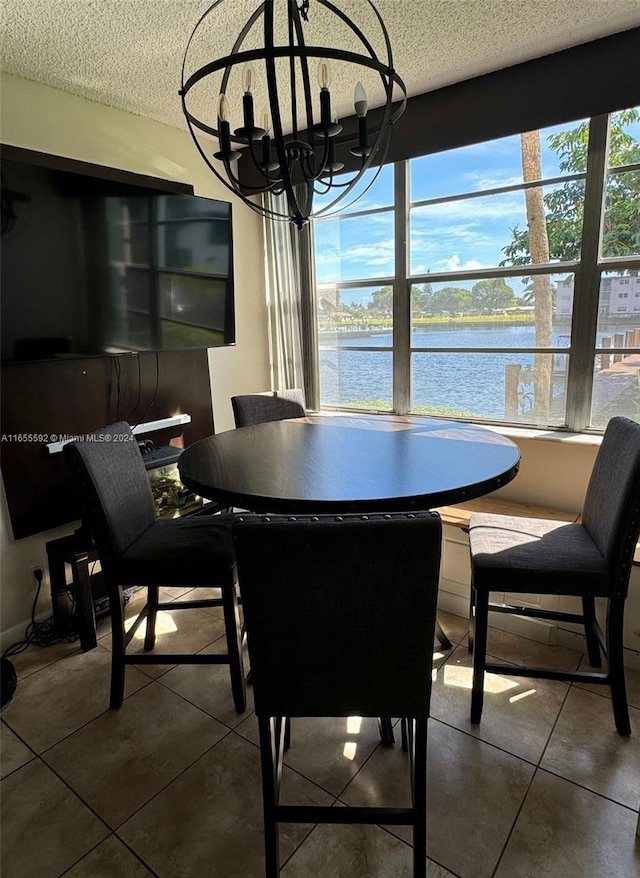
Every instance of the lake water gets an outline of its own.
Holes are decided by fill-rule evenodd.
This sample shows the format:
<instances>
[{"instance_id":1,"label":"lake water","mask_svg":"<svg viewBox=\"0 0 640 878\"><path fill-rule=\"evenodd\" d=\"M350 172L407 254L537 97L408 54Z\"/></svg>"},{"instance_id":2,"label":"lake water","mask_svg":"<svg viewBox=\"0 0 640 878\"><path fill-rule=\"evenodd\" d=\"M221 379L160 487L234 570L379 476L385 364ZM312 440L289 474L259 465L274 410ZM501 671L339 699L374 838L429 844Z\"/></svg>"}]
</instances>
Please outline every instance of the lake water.
<instances>
[{"instance_id":1,"label":"lake water","mask_svg":"<svg viewBox=\"0 0 640 878\"><path fill-rule=\"evenodd\" d=\"M533 368L534 356L529 353L468 353L457 351L450 353L417 353L412 355L412 406L415 410L423 406L433 407L455 413L498 419L505 417L505 366L518 365L522 368ZM349 406L374 403L383 408L392 408L392 351L320 350L321 395L323 404ZM530 347L534 345L534 326L528 325L490 329L418 330L413 333L412 347L483 347L487 348ZM320 344L348 345L352 347L388 347L392 345L391 331L355 339L345 334L321 337ZM557 377L554 382L554 394L561 394L565 386L560 372L567 366L567 356L554 355ZM553 333L553 345L561 348L567 346L567 335ZM530 396L523 400L524 414L530 405ZM525 384L524 391L531 391L531 387Z\"/></svg>"}]
</instances>

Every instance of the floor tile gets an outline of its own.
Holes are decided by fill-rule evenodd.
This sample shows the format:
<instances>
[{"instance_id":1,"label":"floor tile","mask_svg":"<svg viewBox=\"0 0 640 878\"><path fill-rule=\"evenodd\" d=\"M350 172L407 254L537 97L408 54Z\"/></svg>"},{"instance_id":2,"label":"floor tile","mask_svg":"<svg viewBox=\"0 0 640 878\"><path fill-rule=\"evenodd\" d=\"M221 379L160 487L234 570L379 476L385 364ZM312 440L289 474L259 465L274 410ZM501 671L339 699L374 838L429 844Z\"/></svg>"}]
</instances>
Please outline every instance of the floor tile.
<instances>
[{"instance_id":1,"label":"floor tile","mask_svg":"<svg viewBox=\"0 0 640 878\"><path fill-rule=\"evenodd\" d=\"M79 638L72 642L62 641L47 647L30 646L26 651L9 658L15 667L18 680L18 684L32 674L62 658L81 652Z\"/></svg>"},{"instance_id":2,"label":"floor tile","mask_svg":"<svg viewBox=\"0 0 640 878\"><path fill-rule=\"evenodd\" d=\"M264 874L264 849L260 757L258 749L233 732L194 764L171 785L121 827L118 834L162 878L184 878L209 875L225 878L255 878ZM331 805L332 797L292 771L284 769L281 801L288 803ZM311 826L286 824L280 832L280 844L283 858L288 857L310 830Z\"/></svg>"},{"instance_id":3,"label":"floor tile","mask_svg":"<svg viewBox=\"0 0 640 878\"><path fill-rule=\"evenodd\" d=\"M401 878L411 878L413 871L412 865L413 851L411 847L379 826L353 825L325 825L317 825L287 863L281 873L282 878L297 878L311 875L315 878ZM427 878L454 878L451 874L434 863L428 863Z\"/></svg>"},{"instance_id":4,"label":"floor tile","mask_svg":"<svg viewBox=\"0 0 640 878\"><path fill-rule=\"evenodd\" d=\"M110 710L45 754L46 761L112 828L118 826L222 737L229 729L157 683L153 683L128 698L119 710Z\"/></svg>"},{"instance_id":5,"label":"floor tile","mask_svg":"<svg viewBox=\"0 0 640 878\"><path fill-rule=\"evenodd\" d=\"M111 654L99 644L96 648L87 652L76 653L48 666L21 682L12 701L3 712L3 719L36 752L41 753L109 709L109 698ZM125 682L125 697L149 683L149 678L130 667L127 671Z\"/></svg>"},{"instance_id":6,"label":"floor tile","mask_svg":"<svg viewBox=\"0 0 640 878\"><path fill-rule=\"evenodd\" d=\"M618 878L637 878L640 873L640 849L635 834L637 815L632 811L544 771L538 770L494 878L602 878L609 875Z\"/></svg>"},{"instance_id":7,"label":"floor tile","mask_svg":"<svg viewBox=\"0 0 640 878\"><path fill-rule=\"evenodd\" d=\"M487 652L499 660L527 666L576 670L582 657L583 653L560 646L541 643L489 626L489 640Z\"/></svg>"},{"instance_id":8,"label":"floor tile","mask_svg":"<svg viewBox=\"0 0 640 878\"><path fill-rule=\"evenodd\" d=\"M156 625L156 639L154 651L158 653L171 653L182 654L197 653L222 636L225 631L223 621L200 609L188 609L176 611L160 611L157 616ZM151 655L154 653L144 651L144 639L147 622L143 622L127 649L128 655L145 654ZM134 667L155 679L167 673L175 664L151 664L139 665L133 664ZM111 635L100 641L107 649L111 650Z\"/></svg>"},{"instance_id":9,"label":"floor tile","mask_svg":"<svg viewBox=\"0 0 640 878\"><path fill-rule=\"evenodd\" d=\"M115 835L111 835L65 874L63 878L151 878L152 874L140 861Z\"/></svg>"},{"instance_id":10,"label":"floor tile","mask_svg":"<svg viewBox=\"0 0 640 878\"><path fill-rule=\"evenodd\" d=\"M625 681L627 693L627 698L629 705L640 709L640 670L625 668ZM576 683L575 686L582 688L604 697L610 698L610 688L606 685L600 685ZM587 657L583 656L580 666L580 670L591 670ZM592 669L598 671L602 669Z\"/></svg>"},{"instance_id":11,"label":"floor tile","mask_svg":"<svg viewBox=\"0 0 640 878\"><path fill-rule=\"evenodd\" d=\"M616 733L610 701L579 688L572 687L550 740L541 763L541 767L626 806L637 809L640 805L640 711L634 708L629 709L632 732L630 737L622 737Z\"/></svg>"},{"instance_id":12,"label":"floor tile","mask_svg":"<svg viewBox=\"0 0 640 878\"><path fill-rule=\"evenodd\" d=\"M251 685L246 685L247 707L243 713L237 713L233 701L230 683L229 667L225 665L177 665L160 678L162 684L228 726L232 728L243 722L253 712L253 690ZM200 652L206 654L226 651L226 638L222 637ZM243 649L245 675L249 668L248 653L245 645Z\"/></svg>"},{"instance_id":13,"label":"floor tile","mask_svg":"<svg viewBox=\"0 0 640 878\"><path fill-rule=\"evenodd\" d=\"M221 599L221 588L213 588L199 587L190 590L175 598L178 603L187 600L202 600ZM224 621L224 614L222 606L217 607L202 607L203 611L216 616Z\"/></svg>"},{"instance_id":14,"label":"floor tile","mask_svg":"<svg viewBox=\"0 0 640 878\"><path fill-rule=\"evenodd\" d=\"M456 644L463 640L468 633L468 619L442 610L438 610L437 617L445 633L452 643Z\"/></svg>"},{"instance_id":15,"label":"floor tile","mask_svg":"<svg viewBox=\"0 0 640 878\"><path fill-rule=\"evenodd\" d=\"M109 830L52 771L37 758L12 774L0 783L2 818L2 860L1 873L4 878L56 878L108 835Z\"/></svg>"},{"instance_id":16,"label":"floor tile","mask_svg":"<svg viewBox=\"0 0 640 878\"><path fill-rule=\"evenodd\" d=\"M457 647L447 661L438 670L432 692L431 713L433 717L536 764L540 760L569 688L568 684L556 681L537 680L509 675L485 674L484 703L481 724L472 725L469 718L471 697L472 659L466 647Z\"/></svg>"},{"instance_id":17,"label":"floor tile","mask_svg":"<svg viewBox=\"0 0 640 878\"><path fill-rule=\"evenodd\" d=\"M28 762L35 758L34 752L20 740L3 721L0 725L0 776L5 777Z\"/></svg>"},{"instance_id":18,"label":"floor tile","mask_svg":"<svg viewBox=\"0 0 640 878\"><path fill-rule=\"evenodd\" d=\"M490 878L524 797L534 770L532 766L477 739L431 719L429 726L428 761L428 856L462 878ZM380 747L339 798L348 805L391 806L406 807L410 801L408 756L398 747ZM389 826L389 831L407 841L412 837L409 829Z\"/></svg>"},{"instance_id":19,"label":"floor tile","mask_svg":"<svg viewBox=\"0 0 640 878\"><path fill-rule=\"evenodd\" d=\"M377 720L372 718L325 718L294 718L291 723L291 746L284 756L284 763L337 797L357 772L380 743L380 735ZM237 732L259 746L257 717L253 714L236 728Z\"/></svg>"}]
</instances>

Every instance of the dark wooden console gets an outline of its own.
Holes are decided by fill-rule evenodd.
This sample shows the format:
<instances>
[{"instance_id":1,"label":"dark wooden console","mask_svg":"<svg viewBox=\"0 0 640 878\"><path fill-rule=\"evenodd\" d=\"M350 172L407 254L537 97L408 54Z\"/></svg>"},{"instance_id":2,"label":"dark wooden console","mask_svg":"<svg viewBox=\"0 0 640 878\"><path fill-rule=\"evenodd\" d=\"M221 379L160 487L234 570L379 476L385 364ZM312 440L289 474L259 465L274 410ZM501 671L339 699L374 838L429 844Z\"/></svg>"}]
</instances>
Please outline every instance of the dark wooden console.
<instances>
[{"instance_id":1,"label":"dark wooden console","mask_svg":"<svg viewBox=\"0 0 640 878\"><path fill-rule=\"evenodd\" d=\"M133 354L25 363L9 363L2 366L1 383L1 433L0 462L14 537L18 539L80 519L80 504L63 454L49 454L46 444L86 433L119 420L128 421L132 426L186 412L191 416L191 423L137 436L152 439L156 447L169 445L182 448L214 432L207 352L202 350Z\"/></svg>"}]
</instances>

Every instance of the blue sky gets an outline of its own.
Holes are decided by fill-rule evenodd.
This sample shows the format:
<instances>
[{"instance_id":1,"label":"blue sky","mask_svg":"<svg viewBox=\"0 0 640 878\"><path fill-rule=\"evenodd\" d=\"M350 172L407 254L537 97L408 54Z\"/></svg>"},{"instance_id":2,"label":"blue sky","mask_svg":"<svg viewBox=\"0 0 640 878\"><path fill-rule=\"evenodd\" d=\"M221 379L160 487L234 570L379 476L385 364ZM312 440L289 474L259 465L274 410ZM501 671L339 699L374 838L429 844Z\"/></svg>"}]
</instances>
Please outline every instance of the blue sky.
<instances>
[{"instance_id":1,"label":"blue sky","mask_svg":"<svg viewBox=\"0 0 640 878\"><path fill-rule=\"evenodd\" d=\"M504 257L502 249L511 239L510 229L526 227L524 195L521 191L417 208L412 211L411 236L411 273L444 272L497 266ZM518 135L417 159L411 162L411 200L416 201L522 183L520 139ZM392 211L370 216L316 223L316 270L319 283L392 276L394 251ZM393 168L384 167L373 185L351 209L362 210L390 205L393 197ZM561 175L557 156L548 146L548 135L575 128L579 121L541 130L543 176L547 178ZM368 301L370 291L343 291L342 301ZM640 139L640 125L629 126L629 131Z\"/></svg>"}]
</instances>

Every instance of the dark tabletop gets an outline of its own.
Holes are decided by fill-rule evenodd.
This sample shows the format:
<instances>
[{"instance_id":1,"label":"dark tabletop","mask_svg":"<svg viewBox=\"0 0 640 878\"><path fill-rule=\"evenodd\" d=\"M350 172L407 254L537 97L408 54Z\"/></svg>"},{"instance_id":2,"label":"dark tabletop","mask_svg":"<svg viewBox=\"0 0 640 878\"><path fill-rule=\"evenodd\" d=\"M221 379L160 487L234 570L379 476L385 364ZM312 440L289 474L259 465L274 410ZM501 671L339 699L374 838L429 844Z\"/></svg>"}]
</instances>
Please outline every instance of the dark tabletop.
<instances>
[{"instance_id":1,"label":"dark tabletop","mask_svg":"<svg viewBox=\"0 0 640 878\"><path fill-rule=\"evenodd\" d=\"M318 416L271 422L228 431L195 443L183 452L178 466L183 483L202 497L258 512L289 513L320 512L397 511L432 508L482 496L510 482L518 472L520 454L516 444L495 432L475 425L424 418L389 416Z\"/></svg>"}]
</instances>

